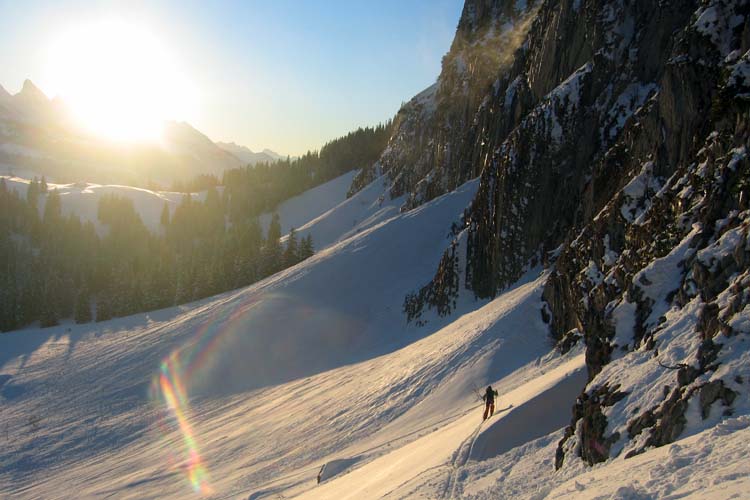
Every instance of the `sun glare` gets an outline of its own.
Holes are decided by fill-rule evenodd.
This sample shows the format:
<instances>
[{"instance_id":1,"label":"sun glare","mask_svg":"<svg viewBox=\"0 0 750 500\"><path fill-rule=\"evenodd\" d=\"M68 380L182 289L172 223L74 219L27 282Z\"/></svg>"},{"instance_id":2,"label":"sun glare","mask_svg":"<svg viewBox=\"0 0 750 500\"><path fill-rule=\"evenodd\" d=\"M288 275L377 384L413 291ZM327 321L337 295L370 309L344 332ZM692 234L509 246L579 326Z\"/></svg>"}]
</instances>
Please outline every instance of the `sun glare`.
<instances>
[{"instance_id":1,"label":"sun glare","mask_svg":"<svg viewBox=\"0 0 750 500\"><path fill-rule=\"evenodd\" d=\"M155 140L159 137L165 120L173 119L178 120L187 119L195 103L194 92L186 76L178 69L176 61L157 37L139 25L118 20L111 20L85 24L71 28L54 41L49 56L49 81L68 105L77 121L92 133L117 141L132 141Z\"/></svg>"}]
</instances>

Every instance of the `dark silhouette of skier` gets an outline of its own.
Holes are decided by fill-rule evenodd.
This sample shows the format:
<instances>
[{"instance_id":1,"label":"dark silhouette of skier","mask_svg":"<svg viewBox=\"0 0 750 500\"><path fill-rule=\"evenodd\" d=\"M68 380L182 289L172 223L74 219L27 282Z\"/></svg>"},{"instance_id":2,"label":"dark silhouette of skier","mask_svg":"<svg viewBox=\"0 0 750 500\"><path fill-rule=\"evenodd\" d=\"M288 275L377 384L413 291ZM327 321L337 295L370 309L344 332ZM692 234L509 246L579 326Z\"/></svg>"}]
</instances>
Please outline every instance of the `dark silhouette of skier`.
<instances>
[{"instance_id":1,"label":"dark silhouette of skier","mask_svg":"<svg viewBox=\"0 0 750 500\"><path fill-rule=\"evenodd\" d=\"M483 420L485 420L490 417L494 414L495 404L495 398L499 393L490 386L488 386L485 393L482 398L485 402L485 409L484 413Z\"/></svg>"}]
</instances>

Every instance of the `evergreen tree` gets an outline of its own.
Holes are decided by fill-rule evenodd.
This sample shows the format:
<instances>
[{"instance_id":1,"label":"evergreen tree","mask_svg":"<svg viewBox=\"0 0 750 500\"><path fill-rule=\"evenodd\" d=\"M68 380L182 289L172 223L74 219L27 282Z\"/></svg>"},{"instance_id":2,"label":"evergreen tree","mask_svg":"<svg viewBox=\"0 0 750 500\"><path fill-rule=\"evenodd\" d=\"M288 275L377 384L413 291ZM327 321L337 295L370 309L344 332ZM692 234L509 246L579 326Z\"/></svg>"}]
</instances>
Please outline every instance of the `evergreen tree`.
<instances>
[{"instance_id":1,"label":"evergreen tree","mask_svg":"<svg viewBox=\"0 0 750 500\"><path fill-rule=\"evenodd\" d=\"M283 267L289 267L294 265L300 261L299 256L299 250L297 238L295 229L291 228L290 232L287 239L287 245L283 257Z\"/></svg>"},{"instance_id":2,"label":"evergreen tree","mask_svg":"<svg viewBox=\"0 0 750 500\"><path fill-rule=\"evenodd\" d=\"M112 302L111 291L110 287L106 287L101 293L96 304L96 322L106 321L113 317L112 308Z\"/></svg>"},{"instance_id":3,"label":"evergreen tree","mask_svg":"<svg viewBox=\"0 0 750 500\"><path fill-rule=\"evenodd\" d=\"M219 192L217 177L203 176L180 184L186 195L172 212L166 202L159 218L164 231L149 233L130 199L113 195L103 196L99 201L97 220L108 228L100 237L91 221L84 223L76 216L63 217L59 192L49 187L45 176L31 181L24 197L0 178L0 330L13 329L37 321L45 325L56 324L59 319L72 317L78 322L90 321L95 311L96 321L185 302L253 282L313 255L312 239L309 235L301 240L293 229L285 245L280 244L281 228L278 214L274 214L265 239L258 218L285 200L347 171L371 164L382 151L390 131L390 123L372 128L359 129L299 158L227 171L222 178L223 189ZM193 195L198 189L206 191L204 201ZM39 211L39 196L45 196L44 210Z\"/></svg>"},{"instance_id":4,"label":"evergreen tree","mask_svg":"<svg viewBox=\"0 0 750 500\"><path fill-rule=\"evenodd\" d=\"M48 194L44 209L44 212L42 222L46 230L51 231L56 231L60 228L62 216L61 205L61 200L58 191L55 189Z\"/></svg>"},{"instance_id":5,"label":"evergreen tree","mask_svg":"<svg viewBox=\"0 0 750 500\"><path fill-rule=\"evenodd\" d=\"M39 184L35 176L30 183L27 189L26 198L28 205L34 209L36 209L38 205L38 198L40 193L40 189Z\"/></svg>"},{"instance_id":6,"label":"evergreen tree","mask_svg":"<svg viewBox=\"0 0 750 500\"><path fill-rule=\"evenodd\" d=\"M312 240L312 236L309 234L304 238L303 238L300 244L299 257L300 261L306 259L310 257L314 254L314 249Z\"/></svg>"},{"instance_id":7,"label":"evergreen tree","mask_svg":"<svg viewBox=\"0 0 750 500\"><path fill-rule=\"evenodd\" d=\"M176 282L175 301L176 304L182 304L192 301L194 296L193 285L193 280L191 264L188 258L179 263Z\"/></svg>"},{"instance_id":8,"label":"evergreen tree","mask_svg":"<svg viewBox=\"0 0 750 500\"><path fill-rule=\"evenodd\" d=\"M8 331L18 327L19 313L18 309L19 295L15 273L15 250L10 240L0 226L0 331ZM0 206L2 206L2 193L0 193Z\"/></svg>"},{"instance_id":9,"label":"evergreen tree","mask_svg":"<svg viewBox=\"0 0 750 500\"><path fill-rule=\"evenodd\" d=\"M170 219L170 215L168 203L165 201L163 208L161 213L160 220L161 225L165 227L169 225Z\"/></svg>"},{"instance_id":10,"label":"evergreen tree","mask_svg":"<svg viewBox=\"0 0 750 500\"><path fill-rule=\"evenodd\" d=\"M266 276L273 274L281 269L282 263L282 249L280 241L281 231L280 219L278 213L274 213L270 224L268 230L263 252L263 275Z\"/></svg>"},{"instance_id":11,"label":"evergreen tree","mask_svg":"<svg viewBox=\"0 0 750 500\"><path fill-rule=\"evenodd\" d=\"M90 299L90 297L86 289L82 288L77 295L76 300L74 318L75 322L79 324L87 323L91 322L92 318Z\"/></svg>"},{"instance_id":12,"label":"evergreen tree","mask_svg":"<svg viewBox=\"0 0 750 500\"><path fill-rule=\"evenodd\" d=\"M58 298L55 293L57 287L54 286L56 276L47 276L47 286L45 286L43 298L41 303L40 326L45 327L55 326L59 324L59 318L57 309L57 300Z\"/></svg>"}]
</instances>

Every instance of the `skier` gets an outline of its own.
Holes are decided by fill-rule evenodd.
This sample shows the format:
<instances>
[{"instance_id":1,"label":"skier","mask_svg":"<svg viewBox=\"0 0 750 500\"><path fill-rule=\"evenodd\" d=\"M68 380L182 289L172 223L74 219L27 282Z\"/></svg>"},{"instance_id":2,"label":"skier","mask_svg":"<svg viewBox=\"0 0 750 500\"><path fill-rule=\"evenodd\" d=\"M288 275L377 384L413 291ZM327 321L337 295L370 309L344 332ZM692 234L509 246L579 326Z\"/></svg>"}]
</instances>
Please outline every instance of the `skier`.
<instances>
[{"instance_id":1,"label":"skier","mask_svg":"<svg viewBox=\"0 0 750 500\"><path fill-rule=\"evenodd\" d=\"M495 403L495 398L499 393L490 386L488 386L485 393L482 398L485 402L485 409L484 413L483 420L485 420L490 417L494 414Z\"/></svg>"}]
</instances>

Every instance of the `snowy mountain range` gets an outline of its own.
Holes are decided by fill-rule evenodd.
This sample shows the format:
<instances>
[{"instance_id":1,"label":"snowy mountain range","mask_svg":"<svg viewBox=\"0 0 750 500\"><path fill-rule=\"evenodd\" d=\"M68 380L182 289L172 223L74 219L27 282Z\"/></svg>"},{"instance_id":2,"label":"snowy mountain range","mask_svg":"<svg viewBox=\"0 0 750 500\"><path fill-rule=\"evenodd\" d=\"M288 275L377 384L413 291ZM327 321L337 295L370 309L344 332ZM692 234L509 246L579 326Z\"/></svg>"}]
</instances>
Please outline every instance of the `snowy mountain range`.
<instances>
[{"instance_id":1,"label":"snowy mountain range","mask_svg":"<svg viewBox=\"0 0 750 500\"><path fill-rule=\"evenodd\" d=\"M104 497L315 498L536 498L750 498L750 466L746 458L750 427L750 177L748 101L750 89L749 1L624 2L620 0L466 0L454 41L435 84L409 101L394 118L394 133L378 163L313 189L279 206L282 228L313 236L317 254L256 284L191 304L94 324L33 328L0 335L0 495L24 498ZM482 390L490 384L499 392L495 415L483 422Z\"/></svg>"},{"instance_id":2,"label":"snowy mountain range","mask_svg":"<svg viewBox=\"0 0 750 500\"><path fill-rule=\"evenodd\" d=\"M221 148L231 153L241 160L244 164L254 165L258 163L271 163L275 161L285 159L283 156L269 149L264 149L260 152L254 152L247 147L236 144L233 142L228 143L224 142L217 142L216 144Z\"/></svg>"},{"instance_id":3,"label":"snowy mountain range","mask_svg":"<svg viewBox=\"0 0 750 500\"><path fill-rule=\"evenodd\" d=\"M13 96L0 86L0 116L5 123L12 122L20 122L40 124L48 123L53 124L64 121L66 112L63 103L58 99L50 100L29 80L25 80L21 90Z\"/></svg>"},{"instance_id":4,"label":"snowy mountain range","mask_svg":"<svg viewBox=\"0 0 750 500\"><path fill-rule=\"evenodd\" d=\"M113 184L146 185L148 180L168 185L175 180L186 181L200 174L212 174L220 176L223 171L259 161L273 161L281 156L267 150L256 155L242 146L229 147L217 144L187 123L166 122L161 140L154 144L136 143L128 144L112 142L86 134L72 120L64 102L58 98L49 100L31 81L26 80L20 92L13 96L0 87L0 162L2 173L30 171L39 176L46 175L60 182L86 181ZM255 155L250 161L247 155Z\"/></svg>"}]
</instances>

